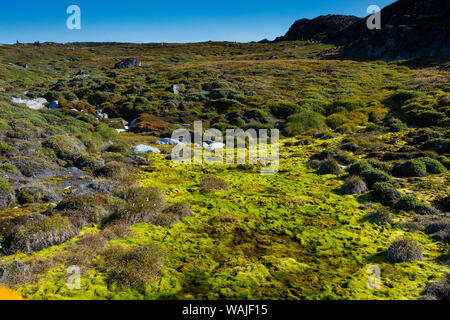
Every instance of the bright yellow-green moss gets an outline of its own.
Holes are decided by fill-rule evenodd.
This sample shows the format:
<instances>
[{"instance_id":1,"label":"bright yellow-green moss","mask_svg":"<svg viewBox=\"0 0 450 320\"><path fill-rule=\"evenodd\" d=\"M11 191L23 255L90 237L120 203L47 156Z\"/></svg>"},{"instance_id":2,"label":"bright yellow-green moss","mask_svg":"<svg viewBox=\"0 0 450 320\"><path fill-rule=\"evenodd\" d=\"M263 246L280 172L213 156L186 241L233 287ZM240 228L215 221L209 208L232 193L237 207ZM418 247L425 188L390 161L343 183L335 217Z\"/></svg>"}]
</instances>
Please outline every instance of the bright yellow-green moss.
<instances>
[{"instance_id":1,"label":"bright yellow-green moss","mask_svg":"<svg viewBox=\"0 0 450 320\"><path fill-rule=\"evenodd\" d=\"M104 275L93 269L83 274L81 290L69 291L65 284L67 277L64 266L49 271L38 283L19 288L19 292L29 299L155 299L168 298L191 299L418 299L429 282L440 279L450 269L439 262L446 253L449 246L433 241L423 233L410 234L399 227L372 224L361 219L365 214L355 196L344 196L338 191L343 181L335 176L317 174L305 166L308 156L320 147L314 145L284 148L279 175L263 176L257 172L243 172L233 165L196 166L176 165L159 155L150 156L155 172L142 174L139 181L142 186L155 186L162 189L168 202L185 201L195 214L168 229L150 224L139 224L132 227L132 236L111 242L126 246L137 246L152 242L159 244L168 254L159 280L149 283L145 290L119 290L114 286L108 287ZM384 257L386 249L393 240L404 236L412 238L424 249L424 262L414 261L396 264L388 263ZM203 178L214 175L228 182L231 190L207 194L200 193L198 185ZM381 289L375 290L367 289L368 266L377 265L381 271ZM224 214L228 219L213 218Z\"/></svg>"}]
</instances>

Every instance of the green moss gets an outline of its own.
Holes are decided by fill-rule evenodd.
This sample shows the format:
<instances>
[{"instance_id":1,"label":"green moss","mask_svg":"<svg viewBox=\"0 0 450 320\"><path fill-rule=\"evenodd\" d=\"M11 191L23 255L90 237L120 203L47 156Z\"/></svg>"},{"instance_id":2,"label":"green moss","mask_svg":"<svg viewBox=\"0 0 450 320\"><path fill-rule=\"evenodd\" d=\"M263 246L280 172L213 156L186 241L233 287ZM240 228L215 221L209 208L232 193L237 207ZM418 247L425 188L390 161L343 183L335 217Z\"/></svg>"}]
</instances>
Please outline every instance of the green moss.
<instances>
[{"instance_id":1,"label":"green moss","mask_svg":"<svg viewBox=\"0 0 450 320\"><path fill-rule=\"evenodd\" d=\"M9 194L14 194L14 192L12 188L7 180L3 178L0 178L0 194L2 194L2 196L5 196Z\"/></svg>"},{"instance_id":2,"label":"green moss","mask_svg":"<svg viewBox=\"0 0 450 320\"><path fill-rule=\"evenodd\" d=\"M421 158L417 159L417 161L422 162L426 167L426 171L429 173L434 174L438 174L442 173L446 171L446 169L439 161L428 157L423 157L425 158Z\"/></svg>"},{"instance_id":3,"label":"green moss","mask_svg":"<svg viewBox=\"0 0 450 320\"><path fill-rule=\"evenodd\" d=\"M315 112L311 111L304 111L304 112L292 115L287 120L285 131L286 135L290 136L294 136L299 134L303 134L312 133L322 132L326 130L326 125L323 116Z\"/></svg>"},{"instance_id":4,"label":"green moss","mask_svg":"<svg viewBox=\"0 0 450 320\"><path fill-rule=\"evenodd\" d=\"M0 164L0 172L13 173L19 173L19 171L15 165L10 163L4 163Z\"/></svg>"},{"instance_id":5,"label":"green moss","mask_svg":"<svg viewBox=\"0 0 450 320\"><path fill-rule=\"evenodd\" d=\"M48 139L44 144L44 146L54 150L57 156L63 159L67 159L71 160L75 159L79 156L86 151L84 145L77 139L73 137L62 135L56 135Z\"/></svg>"},{"instance_id":6,"label":"green moss","mask_svg":"<svg viewBox=\"0 0 450 320\"><path fill-rule=\"evenodd\" d=\"M373 169L369 169L362 171L361 175L364 179L368 187L371 189L375 183L380 182L390 182L392 181L392 177L388 174L385 172L381 170L372 168Z\"/></svg>"}]
</instances>

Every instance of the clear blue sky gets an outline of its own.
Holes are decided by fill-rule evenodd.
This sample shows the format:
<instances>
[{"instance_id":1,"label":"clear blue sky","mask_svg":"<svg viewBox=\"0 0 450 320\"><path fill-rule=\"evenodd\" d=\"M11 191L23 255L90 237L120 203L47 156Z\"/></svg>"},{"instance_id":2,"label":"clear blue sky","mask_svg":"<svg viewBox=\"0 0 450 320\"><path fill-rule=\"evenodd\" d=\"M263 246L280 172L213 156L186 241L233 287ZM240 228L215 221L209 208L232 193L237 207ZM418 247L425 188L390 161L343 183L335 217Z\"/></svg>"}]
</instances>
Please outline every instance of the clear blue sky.
<instances>
[{"instance_id":1,"label":"clear blue sky","mask_svg":"<svg viewBox=\"0 0 450 320\"><path fill-rule=\"evenodd\" d=\"M0 43L12 43L18 40L22 42L51 41L62 43L80 41L154 42L237 41L241 42L256 41L266 38L271 39L284 34L295 20L302 18L312 18L326 14L350 14L362 17L367 15L366 10L369 5L375 4L382 8L395 1L391 0L278 0L128 0L115 1L110 0L1 0L0 10ZM77 4L81 9L82 30L67 30L66 21L69 16L66 12L68 5Z\"/></svg>"}]
</instances>

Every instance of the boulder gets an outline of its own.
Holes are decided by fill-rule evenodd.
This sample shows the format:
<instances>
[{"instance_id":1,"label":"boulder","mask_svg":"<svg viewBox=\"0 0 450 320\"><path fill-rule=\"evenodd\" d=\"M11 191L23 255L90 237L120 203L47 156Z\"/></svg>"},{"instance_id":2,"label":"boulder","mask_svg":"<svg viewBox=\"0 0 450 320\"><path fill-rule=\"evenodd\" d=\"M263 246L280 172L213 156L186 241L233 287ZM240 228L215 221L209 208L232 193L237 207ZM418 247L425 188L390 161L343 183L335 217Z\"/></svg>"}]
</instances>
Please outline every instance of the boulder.
<instances>
[{"instance_id":1,"label":"boulder","mask_svg":"<svg viewBox=\"0 0 450 320\"><path fill-rule=\"evenodd\" d=\"M79 71L72 76L72 78L83 77L88 77L89 75L89 74L84 72L80 69Z\"/></svg>"},{"instance_id":2,"label":"boulder","mask_svg":"<svg viewBox=\"0 0 450 320\"><path fill-rule=\"evenodd\" d=\"M30 99L24 99L12 97L12 102L22 104L24 104L31 109L35 110L39 110L47 107L45 105L47 102L48 101L44 98L39 98L28 100Z\"/></svg>"},{"instance_id":3,"label":"boulder","mask_svg":"<svg viewBox=\"0 0 450 320\"><path fill-rule=\"evenodd\" d=\"M29 65L27 63L23 62L17 62L16 65L23 68L28 69L29 67Z\"/></svg>"},{"instance_id":4,"label":"boulder","mask_svg":"<svg viewBox=\"0 0 450 320\"><path fill-rule=\"evenodd\" d=\"M9 161L16 166L21 173L26 177L35 178L39 178L58 177L60 174L60 170L59 166L52 162L43 159L43 158L35 156L30 157L26 156L18 156L10 159Z\"/></svg>"},{"instance_id":5,"label":"boulder","mask_svg":"<svg viewBox=\"0 0 450 320\"><path fill-rule=\"evenodd\" d=\"M25 186L17 190L16 189L16 194L17 200L20 204L35 203L39 203L60 202L61 198L49 185L39 184L33 184L31 185Z\"/></svg>"},{"instance_id":6,"label":"boulder","mask_svg":"<svg viewBox=\"0 0 450 320\"><path fill-rule=\"evenodd\" d=\"M156 144L161 145L174 145L185 144L185 142L179 140L168 138L164 138L157 142L156 143Z\"/></svg>"},{"instance_id":7,"label":"boulder","mask_svg":"<svg viewBox=\"0 0 450 320\"><path fill-rule=\"evenodd\" d=\"M126 59L117 63L114 67L114 69L126 69L137 66L141 66L141 62L136 58L130 58Z\"/></svg>"},{"instance_id":8,"label":"boulder","mask_svg":"<svg viewBox=\"0 0 450 320\"><path fill-rule=\"evenodd\" d=\"M151 153L155 153L159 154L162 152L158 149L147 145L141 144L133 148L132 149L133 152L138 153L142 153L146 154Z\"/></svg>"}]
</instances>

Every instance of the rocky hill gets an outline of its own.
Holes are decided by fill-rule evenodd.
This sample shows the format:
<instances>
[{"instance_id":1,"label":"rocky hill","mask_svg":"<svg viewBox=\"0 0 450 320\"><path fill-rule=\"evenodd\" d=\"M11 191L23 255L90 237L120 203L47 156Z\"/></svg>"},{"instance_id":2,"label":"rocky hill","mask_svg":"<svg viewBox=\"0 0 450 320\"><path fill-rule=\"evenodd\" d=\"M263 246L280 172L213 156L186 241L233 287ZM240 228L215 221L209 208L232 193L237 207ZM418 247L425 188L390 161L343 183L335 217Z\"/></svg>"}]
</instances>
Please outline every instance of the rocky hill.
<instances>
[{"instance_id":1,"label":"rocky hill","mask_svg":"<svg viewBox=\"0 0 450 320\"><path fill-rule=\"evenodd\" d=\"M381 30L369 30L366 25L366 20L350 16L324 16L311 20L303 19L296 22L284 37L279 37L274 41L305 40L318 40L343 46L342 53L346 58L365 58L389 60L436 56L450 57L450 43L449 30L450 2L443 0L420 1L406 0L400 0L384 8L381 12Z\"/></svg>"},{"instance_id":2,"label":"rocky hill","mask_svg":"<svg viewBox=\"0 0 450 320\"><path fill-rule=\"evenodd\" d=\"M299 40L310 41L322 41L339 37L343 30L347 29L351 25L364 19L353 16L339 15L326 15L324 16L320 16L314 19L301 19L296 21L291 27L285 36L276 38L274 42L287 41L295 41Z\"/></svg>"}]
</instances>

